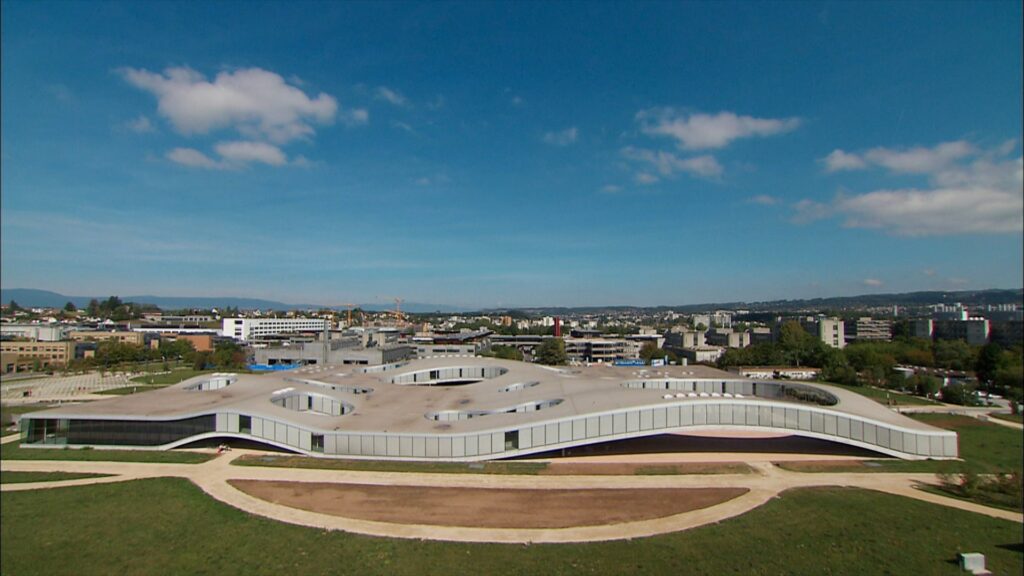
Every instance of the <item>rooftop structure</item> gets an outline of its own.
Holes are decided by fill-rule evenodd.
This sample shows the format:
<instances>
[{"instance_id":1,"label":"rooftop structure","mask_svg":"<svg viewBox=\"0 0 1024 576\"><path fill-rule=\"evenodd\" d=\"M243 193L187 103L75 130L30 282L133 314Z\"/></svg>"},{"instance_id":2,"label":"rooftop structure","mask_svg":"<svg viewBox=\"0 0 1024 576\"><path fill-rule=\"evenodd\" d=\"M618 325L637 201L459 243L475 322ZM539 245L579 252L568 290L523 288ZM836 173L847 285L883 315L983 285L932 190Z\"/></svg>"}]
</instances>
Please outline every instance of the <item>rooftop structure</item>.
<instances>
[{"instance_id":1,"label":"rooftop structure","mask_svg":"<svg viewBox=\"0 0 1024 576\"><path fill-rule=\"evenodd\" d=\"M244 341L248 341L264 336L302 332L321 332L329 328L329 320L319 318L224 318L222 335Z\"/></svg>"},{"instance_id":2,"label":"rooftop structure","mask_svg":"<svg viewBox=\"0 0 1024 576\"><path fill-rule=\"evenodd\" d=\"M470 461L513 457L615 440L684 431L754 429L831 440L906 459L957 457L957 434L907 418L855 393L824 385L753 380L701 366L648 369L608 367L558 368L487 358L471 357L426 359L375 366L322 366L306 368L284 375L204 375L161 390L25 414L21 421L23 447L124 446L169 449L203 439L243 438L309 455L365 458Z\"/></svg>"}]
</instances>

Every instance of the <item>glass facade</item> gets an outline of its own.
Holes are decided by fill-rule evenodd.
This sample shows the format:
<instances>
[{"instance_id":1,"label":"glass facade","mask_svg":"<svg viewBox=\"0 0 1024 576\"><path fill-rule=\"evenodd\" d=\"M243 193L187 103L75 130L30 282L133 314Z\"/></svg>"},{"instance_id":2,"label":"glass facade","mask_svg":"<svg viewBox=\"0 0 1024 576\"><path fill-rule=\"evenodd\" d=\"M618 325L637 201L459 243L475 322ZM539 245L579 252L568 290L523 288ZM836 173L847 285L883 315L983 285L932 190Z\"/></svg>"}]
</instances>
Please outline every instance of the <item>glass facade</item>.
<instances>
[{"instance_id":1,"label":"glass facade","mask_svg":"<svg viewBox=\"0 0 1024 576\"><path fill-rule=\"evenodd\" d=\"M186 419L167 421L97 420L75 419L32 419L28 422L26 444L109 445L144 446L158 446L207 432L214 432L216 428L214 415L205 415Z\"/></svg>"}]
</instances>

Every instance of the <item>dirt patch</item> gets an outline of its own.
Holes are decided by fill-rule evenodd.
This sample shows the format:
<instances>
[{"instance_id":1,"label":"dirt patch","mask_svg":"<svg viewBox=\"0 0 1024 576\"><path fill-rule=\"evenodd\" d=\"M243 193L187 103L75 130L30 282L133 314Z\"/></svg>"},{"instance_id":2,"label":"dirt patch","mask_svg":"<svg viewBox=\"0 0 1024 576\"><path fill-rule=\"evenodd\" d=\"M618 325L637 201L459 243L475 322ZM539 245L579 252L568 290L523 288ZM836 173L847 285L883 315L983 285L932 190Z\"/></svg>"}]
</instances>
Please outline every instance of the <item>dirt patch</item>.
<instances>
[{"instance_id":1,"label":"dirt patch","mask_svg":"<svg viewBox=\"0 0 1024 576\"><path fill-rule=\"evenodd\" d=\"M549 464L547 468L539 472L540 475L626 475L665 474L669 475L682 474L748 474L753 473L753 468L743 463L711 463L691 462L666 464L652 463L608 463L564 462L554 461Z\"/></svg>"},{"instance_id":2,"label":"dirt patch","mask_svg":"<svg viewBox=\"0 0 1024 576\"><path fill-rule=\"evenodd\" d=\"M735 498L747 492L747 488L618 489L550 490L417 487L275 481L231 480L230 484L248 494L274 503L320 513L351 518L395 523L492 528L558 528L614 524L663 517L712 506Z\"/></svg>"}]
</instances>

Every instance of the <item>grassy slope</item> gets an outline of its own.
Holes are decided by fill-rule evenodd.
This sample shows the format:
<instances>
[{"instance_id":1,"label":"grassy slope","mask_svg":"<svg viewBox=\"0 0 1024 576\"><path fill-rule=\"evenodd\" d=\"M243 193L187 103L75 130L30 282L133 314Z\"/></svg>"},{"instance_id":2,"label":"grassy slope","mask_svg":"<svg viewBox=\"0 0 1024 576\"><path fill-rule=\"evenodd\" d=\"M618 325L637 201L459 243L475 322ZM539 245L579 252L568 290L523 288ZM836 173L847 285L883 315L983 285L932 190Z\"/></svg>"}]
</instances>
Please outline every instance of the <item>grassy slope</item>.
<instances>
[{"instance_id":1,"label":"grassy slope","mask_svg":"<svg viewBox=\"0 0 1024 576\"><path fill-rule=\"evenodd\" d=\"M867 465L856 461L842 466L820 466L812 462L781 463L780 466L787 469L808 472L820 471L831 472L853 471L910 472L956 472L968 468L980 473L1024 471L1024 434L1017 430L965 416L941 414L914 414L908 416L931 425L956 431L959 437L960 454L963 461L907 461L894 459L874 461Z\"/></svg>"},{"instance_id":2,"label":"grassy slope","mask_svg":"<svg viewBox=\"0 0 1024 576\"><path fill-rule=\"evenodd\" d=\"M450 543L365 537L288 525L250 515L214 501L183 479L155 479L116 484L2 494L3 523L0 529L0 564L5 575L64 573L73 565L77 574L424 574L828 574L959 574L954 558L958 550L984 552L990 569L999 574L1018 574L1023 570L1021 525L890 495L850 489L812 489L792 492L738 518L694 530L649 538L605 543L525 546Z\"/></svg>"},{"instance_id":3,"label":"grassy slope","mask_svg":"<svg viewBox=\"0 0 1024 576\"><path fill-rule=\"evenodd\" d=\"M235 465L299 468L396 472L449 473L512 474L536 474L545 469L548 465L544 463L510 462L483 462L475 465L453 462L411 462L376 460L334 459L325 459L301 456L285 456L270 455L266 456L244 456L234 461Z\"/></svg>"},{"instance_id":4,"label":"grassy slope","mask_svg":"<svg viewBox=\"0 0 1024 576\"><path fill-rule=\"evenodd\" d=\"M1 405L0 406L0 422L5 424L10 421L13 421L13 416L53 407L53 405L40 403L40 404ZM5 430L4 432L5 436L9 432Z\"/></svg>"},{"instance_id":5,"label":"grassy slope","mask_svg":"<svg viewBox=\"0 0 1024 576\"><path fill-rule=\"evenodd\" d=\"M1018 414L990 414L990 417L997 418L1003 420L1020 424L1024 424L1024 415Z\"/></svg>"},{"instance_id":6,"label":"grassy slope","mask_svg":"<svg viewBox=\"0 0 1024 576\"><path fill-rule=\"evenodd\" d=\"M64 460L87 461L117 461L140 462L179 463L200 463L210 460L215 455L192 452L176 451L119 450L99 450L32 448L21 448L15 443L10 443L0 446L0 459L9 460Z\"/></svg>"},{"instance_id":7,"label":"grassy slope","mask_svg":"<svg viewBox=\"0 0 1024 576\"><path fill-rule=\"evenodd\" d=\"M898 393L883 389L870 386L852 386L827 382L826 384L862 395L879 403L886 405L888 401L893 405L936 405L940 403L922 397Z\"/></svg>"},{"instance_id":8,"label":"grassy slope","mask_svg":"<svg viewBox=\"0 0 1024 576\"><path fill-rule=\"evenodd\" d=\"M55 472L27 472L5 471L0 473L0 484L39 482L45 482L86 478L92 478L110 476L106 474L75 473Z\"/></svg>"}]
</instances>

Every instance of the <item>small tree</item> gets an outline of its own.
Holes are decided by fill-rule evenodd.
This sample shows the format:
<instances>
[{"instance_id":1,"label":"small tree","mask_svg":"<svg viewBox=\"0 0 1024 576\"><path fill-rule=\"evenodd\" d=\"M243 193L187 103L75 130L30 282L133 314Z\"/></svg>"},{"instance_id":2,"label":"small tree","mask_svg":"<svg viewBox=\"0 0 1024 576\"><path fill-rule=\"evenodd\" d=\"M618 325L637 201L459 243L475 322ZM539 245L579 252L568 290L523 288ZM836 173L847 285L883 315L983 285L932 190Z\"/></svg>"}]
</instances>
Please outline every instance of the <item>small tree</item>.
<instances>
[{"instance_id":1,"label":"small tree","mask_svg":"<svg viewBox=\"0 0 1024 576\"><path fill-rule=\"evenodd\" d=\"M975 367L975 371L978 381L983 387L987 387L996 377L997 372L1000 368L1002 357L1002 349L997 343L988 343L980 350Z\"/></svg>"},{"instance_id":2,"label":"small tree","mask_svg":"<svg viewBox=\"0 0 1024 576\"><path fill-rule=\"evenodd\" d=\"M973 390L964 384L957 382L953 382L944 387L942 391L942 400L947 403L968 406L973 404Z\"/></svg>"},{"instance_id":3,"label":"small tree","mask_svg":"<svg viewBox=\"0 0 1024 576\"><path fill-rule=\"evenodd\" d=\"M67 312L72 312L72 313L77 311L77 308L72 301L68 301L65 305L63 309Z\"/></svg>"},{"instance_id":4,"label":"small tree","mask_svg":"<svg viewBox=\"0 0 1024 576\"><path fill-rule=\"evenodd\" d=\"M565 350L565 344L563 339L559 338L546 339L537 349L536 356L536 362L548 365L565 365L568 360Z\"/></svg>"},{"instance_id":5,"label":"small tree","mask_svg":"<svg viewBox=\"0 0 1024 576\"><path fill-rule=\"evenodd\" d=\"M919 395L927 397L931 397L938 393L941 388L941 381L933 376L921 375L915 375L907 381L911 388Z\"/></svg>"}]
</instances>

